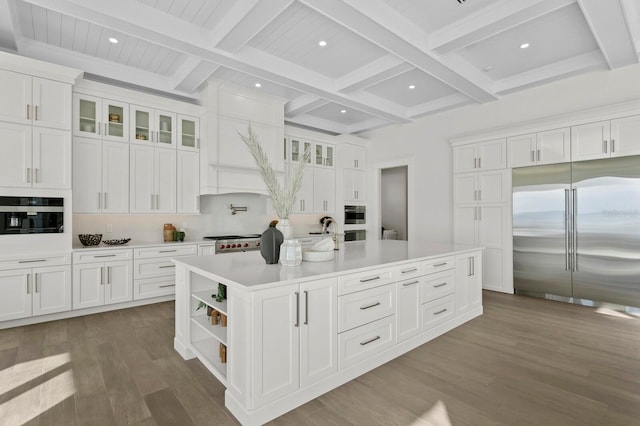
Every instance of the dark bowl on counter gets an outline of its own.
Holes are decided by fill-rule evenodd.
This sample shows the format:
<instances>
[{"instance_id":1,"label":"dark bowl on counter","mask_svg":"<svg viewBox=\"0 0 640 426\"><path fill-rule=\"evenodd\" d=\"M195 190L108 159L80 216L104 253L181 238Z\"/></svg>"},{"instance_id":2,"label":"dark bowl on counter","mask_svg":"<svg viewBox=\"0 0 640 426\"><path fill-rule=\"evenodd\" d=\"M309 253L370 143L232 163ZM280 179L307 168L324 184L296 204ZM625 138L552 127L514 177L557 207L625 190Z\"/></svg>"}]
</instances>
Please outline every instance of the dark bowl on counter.
<instances>
[{"instance_id":1,"label":"dark bowl on counter","mask_svg":"<svg viewBox=\"0 0 640 426\"><path fill-rule=\"evenodd\" d=\"M83 246L95 246L99 245L102 239L102 234L79 234L78 237L80 241Z\"/></svg>"}]
</instances>

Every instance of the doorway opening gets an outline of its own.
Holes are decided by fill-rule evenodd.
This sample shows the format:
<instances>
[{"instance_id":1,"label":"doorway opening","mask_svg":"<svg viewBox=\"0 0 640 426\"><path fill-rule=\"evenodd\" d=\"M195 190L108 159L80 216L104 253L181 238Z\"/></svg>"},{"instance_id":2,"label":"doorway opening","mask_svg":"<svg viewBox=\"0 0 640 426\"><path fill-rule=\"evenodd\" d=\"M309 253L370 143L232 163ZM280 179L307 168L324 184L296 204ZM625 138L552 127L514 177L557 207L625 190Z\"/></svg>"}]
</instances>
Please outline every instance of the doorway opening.
<instances>
[{"instance_id":1,"label":"doorway opening","mask_svg":"<svg viewBox=\"0 0 640 426\"><path fill-rule=\"evenodd\" d=\"M408 165L393 167L380 169L380 193L381 239L389 239L408 240Z\"/></svg>"}]
</instances>

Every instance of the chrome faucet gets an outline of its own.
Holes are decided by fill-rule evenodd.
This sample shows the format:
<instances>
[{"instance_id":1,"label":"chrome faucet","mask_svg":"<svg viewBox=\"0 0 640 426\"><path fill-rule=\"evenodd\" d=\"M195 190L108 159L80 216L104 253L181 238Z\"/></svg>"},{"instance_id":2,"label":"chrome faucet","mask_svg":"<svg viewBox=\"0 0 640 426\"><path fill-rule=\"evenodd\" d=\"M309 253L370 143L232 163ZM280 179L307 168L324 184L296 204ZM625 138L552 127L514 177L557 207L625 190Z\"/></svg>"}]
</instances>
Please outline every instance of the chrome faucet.
<instances>
[{"instance_id":1,"label":"chrome faucet","mask_svg":"<svg viewBox=\"0 0 640 426\"><path fill-rule=\"evenodd\" d=\"M322 225L322 233L326 233L329 224L333 222L334 228L333 240L334 242L334 250L339 250L338 231L338 224L336 220L331 217L325 217L321 219Z\"/></svg>"}]
</instances>

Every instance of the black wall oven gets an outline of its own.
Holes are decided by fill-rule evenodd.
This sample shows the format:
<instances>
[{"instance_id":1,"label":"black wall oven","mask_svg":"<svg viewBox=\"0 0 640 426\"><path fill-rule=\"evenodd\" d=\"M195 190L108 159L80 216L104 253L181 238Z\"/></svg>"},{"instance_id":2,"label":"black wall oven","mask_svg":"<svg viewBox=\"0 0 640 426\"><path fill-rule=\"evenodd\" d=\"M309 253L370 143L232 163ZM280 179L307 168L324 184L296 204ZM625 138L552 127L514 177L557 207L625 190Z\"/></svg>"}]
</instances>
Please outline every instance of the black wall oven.
<instances>
[{"instance_id":1,"label":"black wall oven","mask_svg":"<svg viewBox=\"0 0 640 426\"><path fill-rule=\"evenodd\" d=\"M2 196L0 199L0 234L27 234L50 233L62 233L64 230L63 224L64 208L64 198L37 197L12 197Z\"/></svg>"},{"instance_id":2,"label":"black wall oven","mask_svg":"<svg viewBox=\"0 0 640 426\"><path fill-rule=\"evenodd\" d=\"M366 224L366 206L345 205L344 209L345 225L357 224L359 225Z\"/></svg>"}]
</instances>

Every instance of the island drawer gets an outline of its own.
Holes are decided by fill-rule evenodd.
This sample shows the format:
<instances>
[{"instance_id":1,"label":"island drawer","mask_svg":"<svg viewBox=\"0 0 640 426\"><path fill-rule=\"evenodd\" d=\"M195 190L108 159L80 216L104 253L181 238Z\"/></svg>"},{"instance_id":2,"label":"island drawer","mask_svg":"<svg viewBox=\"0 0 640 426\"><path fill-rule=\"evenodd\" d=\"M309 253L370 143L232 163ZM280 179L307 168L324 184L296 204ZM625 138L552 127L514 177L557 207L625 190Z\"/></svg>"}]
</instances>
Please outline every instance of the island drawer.
<instances>
[{"instance_id":1,"label":"island drawer","mask_svg":"<svg viewBox=\"0 0 640 426\"><path fill-rule=\"evenodd\" d=\"M420 276L424 274L424 265L419 262L415 262L417 263L412 263L404 265L400 267L396 268L396 280L403 280Z\"/></svg>"},{"instance_id":2,"label":"island drawer","mask_svg":"<svg viewBox=\"0 0 640 426\"><path fill-rule=\"evenodd\" d=\"M454 295L449 295L444 297L443 297L424 304L422 306L423 330L426 330L446 321L454 315Z\"/></svg>"},{"instance_id":3,"label":"island drawer","mask_svg":"<svg viewBox=\"0 0 640 426\"><path fill-rule=\"evenodd\" d=\"M346 275L338 277L338 294L339 296L374 287L377 287L394 282L394 276L392 267L386 269L382 269Z\"/></svg>"},{"instance_id":4,"label":"island drawer","mask_svg":"<svg viewBox=\"0 0 640 426\"><path fill-rule=\"evenodd\" d=\"M449 270L425 276L422 285L422 296L421 303L425 303L453 293L455 289L455 271Z\"/></svg>"},{"instance_id":5,"label":"island drawer","mask_svg":"<svg viewBox=\"0 0 640 426\"><path fill-rule=\"evenodd\" d=\"M395 344L394 326L395 316L390 316L358 328L339 334L339 370L358 363L391 347Z\"/></svg>"},{"instance_id":6,"label":"island drawer","mask_svg":"<svg viewBox=\"0 0 640 426\"><path fill-rule=\"evenodd\" d=\"M133 296L134 300L137 300L162 296L175 294L175 277L171 276L172 277L147 279L138 279L134 280L134 292Z\"/></svg>"},{"instance_id":7,"label":"island drawer","mask_svg":"<svg viewBox=\"0 0 640 426\"><path fill-rule=\"evenodd\" d=\"M143 259L134 261L134 279L148 278L169 276L174 278L175 272L175 263L170 259Z\"/></svg>"},{"instance_id":8,"label":"island drawer","mask_svg":"<svg viewBox=\"0 0 640 426\"><path fill-rule=\"evenodd\" d=\"M182 256L193 256L198 255L198 249L197 245L182 245L148 247L136 248L134 254L136 259L143 258L173 257Z\"/></svg>"},{"instance_id":9,"label":"island drawer","mask_svg":"<svg viewBox=\"0 0 640 426\"><path fill-rule=\"evenodd\" d=\"M73 252L73 263L75 264L103 262L114 261L131 260L133 257L133 249L110 249L108 250L77 251Z\"/></svg>"},{"instance_id":10,"label":"island drawer","mask_svg":"<svg viewBox=\"0 0 640 426\"><path fill-rule=\"evenodd\" d=\"M393 283L387 285L366 290L338 297L338 331L339 333L394 314L395 312L395 288Z\"/></svg>"},{"instance_id":11,"label":"island drawer","mask_svg":"<svg viewBox=\"0 0 640 426\"><path fill-rule=\"evenodd\" d=\"M423 263L424 271L425 274L429 274L438 272L446 270L455 269L455 257L451 256L449 257L444 257L427 261Z\"/></svg>"}]
</instances>

